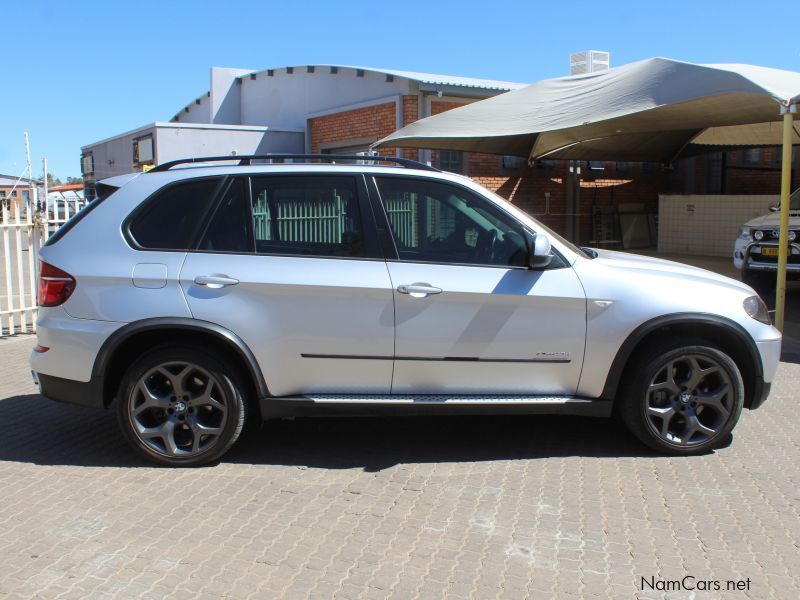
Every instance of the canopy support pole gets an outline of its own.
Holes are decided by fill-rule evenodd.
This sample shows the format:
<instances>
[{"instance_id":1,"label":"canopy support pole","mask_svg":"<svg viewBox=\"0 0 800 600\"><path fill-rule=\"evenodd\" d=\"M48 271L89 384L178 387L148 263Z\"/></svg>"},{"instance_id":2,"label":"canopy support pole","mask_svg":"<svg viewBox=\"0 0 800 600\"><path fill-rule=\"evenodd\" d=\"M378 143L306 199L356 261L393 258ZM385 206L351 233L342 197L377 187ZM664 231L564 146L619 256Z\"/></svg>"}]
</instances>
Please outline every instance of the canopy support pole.
<instances>
[{"instance_id":1,"label":"canopy support pole","mask_svg":"<svg viewBox=\"0 0 800 600\"><path fill-rule=\"evenodd\" d=\"M792 156L793 113L797 111L797 104L781 106L783 119L782 162L779 248L776 293L776 302L775 325L782 333L784 328L786 285L786 279L789 247L788 234L790 211Z\"/></svg>"}]
</instances>

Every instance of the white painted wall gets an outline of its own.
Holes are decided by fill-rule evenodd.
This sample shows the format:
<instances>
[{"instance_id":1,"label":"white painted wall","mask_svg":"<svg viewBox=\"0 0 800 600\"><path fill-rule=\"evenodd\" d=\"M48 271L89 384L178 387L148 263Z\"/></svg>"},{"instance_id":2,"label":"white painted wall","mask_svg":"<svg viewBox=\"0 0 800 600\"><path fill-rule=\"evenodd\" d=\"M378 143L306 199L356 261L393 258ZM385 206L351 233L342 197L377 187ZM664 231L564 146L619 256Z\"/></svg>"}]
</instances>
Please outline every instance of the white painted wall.
<instances>
[{"instance_id":1,"label":"white painted wall","mask_svg":"<svg viewBox=\"0 0 800 600\"><path fill-rule=\"evenodd\" d=\"M134 172L133 157L133 139L145 135L154 133L155 127L151 125L89 146L83 147L81 151L93 153L94 165L94 176L97 181L114 176Z\"/></svg>"},{"instance_id":2,"label":"white painted wall","mask_svg":"<svg viewBox=\"0 0 800 600\"><path fill-rule=\"evenodd\" d=\"M253 71L246 69L212 67L210 73L210 121L219 124L241 124L241 85L236 79Z\"/></svg>"},{"instance_id":3,"label":"white painted wall","mask_svg":"<svg viewBox=\"0 0 800 600\"><path fill-rule=\"evenodd\" d=\"M187 157L200 156L228 155L234 152L239 155L273 152L300 153L304 151L305 136L303 132L276 131L265 127L246 127L210 125L204 127L196 124L166 123L156 123L116 137L83 147L81 151L93 153L96 180L133 172L133 139L149 134L153 135L156 164Z\"/></svg>"},{"instance_id":4,"label":"white painted wall","mask_svg":"<svg viewBox=\"0 0 800 600\"><path fill-rule=\"evenodd\" d=\"M778 195L659 195L658 252L723 257L732 256L734 243L741 226L752 218L769 213L769 206L779 201Z\"/></svg>"},{"instance_id":5,"label":"white painted wall","mask_svg":"<svg viewBox=\"0 0 800 600\"><path fill-rule=\"evenodd\" d=\"M180 123L211 123L211 101L207 94L203 94L201 97L187 106L188 112L183 108L178 115ZM196 103L199 99L199 104Z\"/></svg>"},{"instance_id":6,"label":"white painted wall","mask_svg":"<svg viewBox=\"0 0 800 600\"><path fill-rule=\"evenodd\" d=\"M195 156L211 156L236 154L240 155L273 152L281 152L302 153L304 144L304 134L300 132L285 132L266 130L246 130L211 128L194 128L164 127L158 129L157 154L158 164L177 159Z\"/></svg>"},{"instance_id":7,"label":"white painted wall","mask_svg":"<svg viewBox=\"0 0 800 600\"><path fill-rule=\"evenodd\" d=\"M308 115L392 96L417 93L411 90L412 81L402 78L395 78L393 82L387 82L384 74L366 71L363 77L357 77L356 70L340 67L337 74L331 74L329 67L317 66L314 73L307 73L305 67L297 67L291 75L287 74L285 68L275 69L272 78L264 72L258 73L255 81L246 76L242 81L241 88L242 109L241 114L243 125L266 125L278 129L305 129Z\"/></svg>"}]
</instances>

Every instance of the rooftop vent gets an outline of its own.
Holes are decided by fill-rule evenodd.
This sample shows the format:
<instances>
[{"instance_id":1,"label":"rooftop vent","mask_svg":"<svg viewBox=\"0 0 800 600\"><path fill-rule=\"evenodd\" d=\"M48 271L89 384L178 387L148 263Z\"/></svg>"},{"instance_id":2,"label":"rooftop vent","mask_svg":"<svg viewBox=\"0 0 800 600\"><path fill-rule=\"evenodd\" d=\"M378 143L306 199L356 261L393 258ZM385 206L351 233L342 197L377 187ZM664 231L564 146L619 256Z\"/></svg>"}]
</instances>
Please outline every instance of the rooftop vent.
<instances>
[{"instance_id":1,"label":"rooftop vent","mask_svg":"<svg viewBox=\"0 0 800 600\"><path fill-rule=\"evenodd\" d=\"M588 51L574 53L570 55L570 75L574 75L592 73L610 69L610 53L605 51L590 50Z\"/></svg>"}]
</instances>

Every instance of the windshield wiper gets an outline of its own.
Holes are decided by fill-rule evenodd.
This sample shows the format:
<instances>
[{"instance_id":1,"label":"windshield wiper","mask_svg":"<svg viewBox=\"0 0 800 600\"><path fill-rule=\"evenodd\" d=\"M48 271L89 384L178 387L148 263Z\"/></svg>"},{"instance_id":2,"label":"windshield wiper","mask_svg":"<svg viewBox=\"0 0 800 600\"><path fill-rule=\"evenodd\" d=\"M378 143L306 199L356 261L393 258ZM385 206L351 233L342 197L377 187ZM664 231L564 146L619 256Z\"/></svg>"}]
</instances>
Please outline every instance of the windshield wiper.
<instances>
[{"instance_id":1,"label":"windshield wiper","mask_svg":"<svg viewBox=\"0 0 800 600\"><path fill-rule=\"evenodd\" d=\"M591 248L587 247L579 247L582 252L588 256L588 257L593 259L598 257L598 252L595 250Z\"/></svg>"}]
</instances>

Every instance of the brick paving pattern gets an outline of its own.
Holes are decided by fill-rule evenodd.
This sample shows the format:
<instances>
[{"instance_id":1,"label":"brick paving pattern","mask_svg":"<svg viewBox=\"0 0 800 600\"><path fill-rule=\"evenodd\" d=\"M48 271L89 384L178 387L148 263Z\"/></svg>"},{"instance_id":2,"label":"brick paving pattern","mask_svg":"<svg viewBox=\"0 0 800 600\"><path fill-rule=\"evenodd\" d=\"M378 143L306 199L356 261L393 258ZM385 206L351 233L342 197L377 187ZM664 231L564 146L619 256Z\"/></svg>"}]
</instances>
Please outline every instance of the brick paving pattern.
<instances>
[{"instance_id":1,"label":"brick paving pattern","mask_svg":"<svg viewBox=\"0 0 800 600\"><path fill-rule=\"evenodd\" d=\"M0 339L0 598L494 598L800 598L800 418L797 410L800 364L782 363L771 400L761 410L744 413L730 446L703 457L667 458L650 454L613 421L557 417L359 419L301 420L270 423L243 439L220 464L200 469L158 469L141 462L121 441L113 414L49 402L36 395L26 363L33 338ZM721 581L750 579L750 591L695 593L642 590L641 578L679 579L685 576Z\"/></svg>"}]
</instances>

